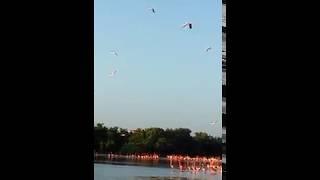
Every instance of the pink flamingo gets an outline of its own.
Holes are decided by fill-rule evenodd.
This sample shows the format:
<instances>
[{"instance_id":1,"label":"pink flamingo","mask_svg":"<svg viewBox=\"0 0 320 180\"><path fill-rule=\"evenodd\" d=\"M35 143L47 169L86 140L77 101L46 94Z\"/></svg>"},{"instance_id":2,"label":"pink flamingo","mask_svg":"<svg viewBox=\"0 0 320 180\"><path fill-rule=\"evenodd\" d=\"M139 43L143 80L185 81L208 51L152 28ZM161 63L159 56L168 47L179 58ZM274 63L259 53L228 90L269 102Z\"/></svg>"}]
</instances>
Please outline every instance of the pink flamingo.
<instances>
[{"instance_id":1,"label":"pink flamingo","mask_svg":"<svg viewBox=\"0 0 320 180\"><path fill-rule=\"evenodd\" d=\"M205 172L206 172L205 166L206 165L202 164L202 171Z\"/></svg>"},{"instance_id":2,"label":"pink flamingo","mask_svg":"<svg viewBox=\"0 0 320 180\"><path fill-rule=\"evenodd\" d=\"M174 168L173 164L172 163L172 159L170 155L170 167L173 168Z\"/></svg>"},{"instance_id":3,"label":"pink flamingo","mask_svg":"<svg viewBox=\"0 0 320 180\"><path fill-rule=\"evenodd\" d=\"M194 174L196 170L195 164L195 161L194 161L192 166L192 170Z\"/></svg>"},{"instance_id":4,"label":"pink flamingo","mask_svg":"<svg viewBox=\"0 0 320 180\"><path fill-rule=\"evenodd\" d=\"M187 159L187 167L189 171L191 171L191 167L189 165L189 159Z\"/></svg>"},{"instance_id":5,"label":"pink flamingo","mask_svg":"<svg viewBox=\"0 0 320 180\"><path fill-rule=\"evenodd\" d=\"M181 163L179 159L179 167L180 171L183 171L183 165L182 167Z\"/></svg>"}]
</instances>

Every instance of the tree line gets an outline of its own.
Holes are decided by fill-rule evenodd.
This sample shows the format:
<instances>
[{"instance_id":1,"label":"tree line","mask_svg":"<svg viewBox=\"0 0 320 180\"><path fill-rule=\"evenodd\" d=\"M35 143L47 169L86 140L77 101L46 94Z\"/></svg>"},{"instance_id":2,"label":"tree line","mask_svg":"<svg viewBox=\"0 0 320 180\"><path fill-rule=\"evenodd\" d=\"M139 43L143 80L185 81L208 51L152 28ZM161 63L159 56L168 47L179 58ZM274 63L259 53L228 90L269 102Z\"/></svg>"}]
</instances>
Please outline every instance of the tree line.
<instances>
[{"instance_id":1,"label":"tree line","mask_svg":"<svg viewBox=\"0 0 320 180\"><path fill-rule=\"evenodd\" d=\"M161 156L165 156L170 154L174 154L194 156L221 156L222 152L222 139L219 137L213 137L204 132L197 132L191 137L191 130L186 128L167 129L157 128L146 128L144 129L140 128L133 131L117 127L112 127L108 128L101 123L96 124L94 127L94 148L95 152L104 153L118 153L123 154L146 153L156 153Z\"/></svg>"}]
</instances>

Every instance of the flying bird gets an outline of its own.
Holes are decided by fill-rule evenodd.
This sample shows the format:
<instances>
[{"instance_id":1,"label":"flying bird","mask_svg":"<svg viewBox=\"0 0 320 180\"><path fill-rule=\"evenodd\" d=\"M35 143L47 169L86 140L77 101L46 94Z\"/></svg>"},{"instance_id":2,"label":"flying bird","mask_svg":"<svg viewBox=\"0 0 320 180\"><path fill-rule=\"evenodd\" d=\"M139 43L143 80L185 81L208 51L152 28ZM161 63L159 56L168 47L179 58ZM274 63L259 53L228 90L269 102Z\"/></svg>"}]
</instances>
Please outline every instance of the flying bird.
<instances>
[{"instance_id":1,"label":"flying bird","mask_svg":"<svg viewBox=\"0 0 320 180\"><path fill-rule=\"evenodd\" d=\"M183 27L181 28L184 28L189 27L187 28L192 29L192 23L188 22L187 22L181 26Z\"/></svg>"},{"instance_id":2,"label":"flying bird","mask_svg":"<svg viewBox=\"0 0 320 180\"><path fill-rule=\"evenodd\" d=\"M109 77L114 77L117 72L117 70L113 70L109 75Z\"/></svg>"},{"instance_id":3,"label":"flying bird","mask_svg":"<svg viewBox=\"0 0 320 180\"><path fill-rule=\"evenodd\" d=\"M210 48L209 46L206 50L207 53L209 50L212 50L211 46Z\"/></svg>"},{"instance_id":4,"label":"flying bird","mask_svg":"<svg viewBox=\"0 0 320 180\"><path fill-rule=\"evenodd\" d=\"M110 53L116 56L118 56L118 53L116 51L112 50L111 49Z\"/></svg>"},{"instance_id":5,"label":"flying bird","mask_svg":"<svg viewBox=\"0 0 320 180\"><path fill-rule=\"evenodd\" d=\"M150 8L148 9L152 11L152 13L156 14L155 13L155 9L154 8Z\"/></svg>"},{"instance_id":6,"label":"flying bird","mask_svg":"<svg viewBox=\"0 0 320 180\"><path fill-rule=\"evenodd\" d=\"M212 125L214 125L218 122L216 121L214 122L209 123Z\"/></svg>"}]
</instances>

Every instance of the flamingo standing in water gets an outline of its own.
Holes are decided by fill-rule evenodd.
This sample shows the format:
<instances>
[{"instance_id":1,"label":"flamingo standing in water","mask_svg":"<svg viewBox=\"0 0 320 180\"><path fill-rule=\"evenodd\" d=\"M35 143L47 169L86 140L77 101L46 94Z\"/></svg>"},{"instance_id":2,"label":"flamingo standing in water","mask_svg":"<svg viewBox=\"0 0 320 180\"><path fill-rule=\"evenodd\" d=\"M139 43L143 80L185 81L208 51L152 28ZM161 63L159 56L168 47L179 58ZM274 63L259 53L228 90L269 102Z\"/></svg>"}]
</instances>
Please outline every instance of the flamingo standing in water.
<instances>
[{"instance_id":1,"label":"flamingo standing in water","mask_svg":"<svg viewBox=\"0 0 320 180\"><path fill-rule=\"evenodd\" d=\"M189 159L187 159L187 167L189 171L191 171L191 167L189 165Z\"/></svg>"},{"instance_id":2,"label":"flamingo standing in water","mask_svg":"<svg viewBox=\"0 0 320 180\"><path fill-rule=\"evenodd\" d=\"M207 164L207 170L210 171L210 164Z\"/></svg>"},{"instance_id":3,"label":"flamingo standing in water","mask_svg":"<svg viewBox=\"0 0 320 180\"><path fill-rule=\"evenodd\" d=\"M205 172L206 172L205 165L202 163L201 167L202 165L202 171Z\"/></svg>"},{"instance_id":4,"label":"flamingo standing in water","mask_svg":"<svg viewBox=\"0 0 320 180\"><path fill-rule=\"evenodd\" d=\"M196 171L199 172L201 168L200 166L200 162L198 162L198 167L197 165L196 167ZM198 159L196 160L198 161Z\"/></svg>"},{"instance_id":5,"label":"flamingo standing in water","mask_svg":"<svg viewBox=\"0 0 320 180\"><path fill-rule=\"evenodd\" d=\"M172 163L172 157L170 155L169 159L170 157L170 167L173 168L174 168L173 164Z\"/></svg>"},{"instance_id":6,"label":"flamingo standing in water","mask_svg":"<svg viewBox=\"0 0 320 180\"><path fill-rule=\"evenodd\" d=\"M179 163L179 167L180 171L183 171L183 166L181 164L180 160L178 161Z\"/></svg>"},{"instance_id":7,"label":"flamingo standing in water","mask_svg":"<svg viewBox=\"0 0 320 180\"><path fill-rule=\"evenodd\" d=\"M192 170L194 174L196 170L195 165L195 161L194 161L192 166Z\"/></svg>"}]
</instances>

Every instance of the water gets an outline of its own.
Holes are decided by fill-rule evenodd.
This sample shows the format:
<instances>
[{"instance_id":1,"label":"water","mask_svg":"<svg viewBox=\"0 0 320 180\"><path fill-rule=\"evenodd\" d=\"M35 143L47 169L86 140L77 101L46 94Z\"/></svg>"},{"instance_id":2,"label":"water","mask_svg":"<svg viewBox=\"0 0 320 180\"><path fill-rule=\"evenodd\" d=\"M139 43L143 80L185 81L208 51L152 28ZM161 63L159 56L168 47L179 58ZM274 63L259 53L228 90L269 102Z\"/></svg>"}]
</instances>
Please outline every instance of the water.
<instances>
[{"instance_id":1,"label":"water","mask_svg":"<svg viewBox=\"0 0 320 180\"><path fill-rule=\"evenodd\" d=\"M157 165L153 164L149 165L136 163L134 164L130 163L126 163L122 161L117 162L113 161L107 161L102 164L94 163L94 180L222 180L221 174L214 175L202 172L196 174L189 172L181 172L177 169L168 168L164 165L158 164Z\"/></svg>"}]
</instances>

